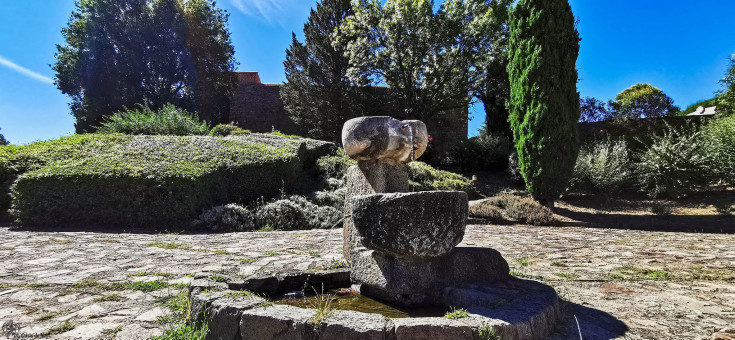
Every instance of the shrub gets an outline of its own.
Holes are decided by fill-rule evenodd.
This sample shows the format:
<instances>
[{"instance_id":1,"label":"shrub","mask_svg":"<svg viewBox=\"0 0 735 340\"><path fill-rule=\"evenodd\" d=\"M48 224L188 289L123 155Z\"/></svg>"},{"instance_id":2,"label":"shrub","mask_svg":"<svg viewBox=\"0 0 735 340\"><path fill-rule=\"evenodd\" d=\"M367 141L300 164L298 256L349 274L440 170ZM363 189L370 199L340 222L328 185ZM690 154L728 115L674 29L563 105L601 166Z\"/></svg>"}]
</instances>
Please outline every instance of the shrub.
<instances>
[{"instance_id":1,"label":"shrub","mask_svg":"<svg viewBox=\"0 0 735 340\"><path fill-rule=\"evenodd\" d=\"M526 197L521 197L506 193L499 195L478 203L470 207L470 217L488 219L495 223L505 223L513 221L523 224L540 225L553 225L556 221L551 210Z\"/></svg>"},{"instance_id":2,"label":"shrub","mask_svg":"<svg viewBox=\"0 0 735 340\"><path fill-rule=\"evenodd\" d=\"M715 180L722 181L728 184L735 184L735 115L729 115L715 118L702 127L702 138L705 142L705 150L706 156L711 162L711 170Z\"/></svg>"},{"instance_id":3,"label":"shrub","mask_svg":"<svg viewBox=\"0 0 735 340\"><path fill-rule=\"evenodd\" d=\"M709 166L710 162L705 153L705 144L702 133L669 127L662 135L653 135L653 143L639 156L639 160L634 164L636 176L641 190L647 193L649 197L671 197L676 198L686 195L707 184L710 175Z\"/></svg>"},{"instance_id":4,"label":"shrub","mask_svg":"<svg viewBox=\"0 0 735 340\"><path fill-rule=\"evenodd\" d=\"M575 191L584 191L611 196L622 190L629 181L631 176L629 151L627 145L624 141L618 141L608 140L583 146L577 159L573 177L570 183L570 190Z\"/></svg>"},{"instance_id":5,"label":"shrub","mask_svg":"<svg viewBox=\"0 0 735 340\"><path fill-rule=\"evenodd\" d=\"M466 191L469 197L476 197L480 196L470 180L458 174L446 171L436 169L423 162L412 162L408 164L409 168L409 183L413 191L433 191L437 190L458 191Z\"/></svg>"},{"instance_id":6,"label":"shrub","mask_svg":"<svg viewBox=\"0 0 735 340\"><path fill-rule=\"evenodd\" d=\"M325 179L331 178L342 179L346 176L347 171L350 166L357 164L357 162L345 154L344 149L340 148L336 155L331 155L320 158L317 162L317 166L321 177Z\"/></svg>"},{"instance_id":7,"label":"shrub","mask_svg":"<svg viewBox=\"0 0 735 340\"><path fill-rule=\"evenodd\" d=\"M500 224L504 224L509 222L507 218L504 215L502 210L498 207L494 205L485 203L486 202L480 202L469 207L469 213L470 217L482 219L486 220L492 223Z\"/></svg>"},{"instance_id":8,"label":"shrub","mask_svg":"<svg viewBox=\"0 0 735 340\"><path fill-rule=\"evenodd\" d=\"M259 208L256 216L257 224L263 228L269 228L283 230L295 230L321 228L330 228L342 219L342 215L341 211L329 206L318 206L301 196L291 196L265 205Z\"/></svg>"},{"instance_id":9,"label":"shrub","mask_svg":"<svg viewBox=\"0 0 735 340\"><path fill-rule=\"evenodd\" d=\"M251 231L256 229L255 220L255 215L247 208L237 204L228 204L224 205L216 206L204 212L199 216L199 220L202 221L207 229L215 232L226 231Z\"/></svg>"},{"instance_id":10,"label":"shrub","mask_svg":"<svg viewBox=\"0 0 735 340\"><path fill-rule=\"evenodd\" d=\"M513 150L513 144L507 136L501 135L491 135L485 134L480 136L470 138L458 144L452 151L451 155L448 160L446 166L464 171L479 170L502 169L507 166L509 156Z\"/></svg>"},{"instance_id":11,"label":"shrub","mask_svg":"<svg viewBox=\"0 0 735 340\"><path fill-rule=\"evenodd\" d=\"M520 170L518 162L518 156L517 152L513 151L509 156L508 161L508 169L507 169L511 179L518 182L522 182L523 180Z\"/></svg>"},{"instance_id":12,"label":"shrub","mask_svg":"<svg viewBox=\"0 0 735 340\"><path fill-rule=\"evenodd\" d=\"M672 213L672 209L669 205L662 203L655 203L650 206L650 210L654 215L663 216L670 216Z\"/></svg>"},{"instance_id":13,"label":"shrub","mask_svg":"<svg viewBox=\"0 0 735 340\"><path fill-rule=\"evenodd\" d=\"M341 187L333 191L318 191L314 192L312 196L312 200L317 204L321 206L329 206L333 207L337 209L341 209L344 207L346 194L346 188Z\"/></svg>"},{"instance_id":14,"label":"shrub","mask_svg":"<svg viewBox=\"0 0 735 340\"><path fill-rule=\"evenodd\" d=\"M180 136L189 135L206 135L211 132L207 123L199 121L197 116L173 105L169 104L156 111L152 110L147 106L142 106L137 109L123 111L114 114L107 119L97 131L101 133L118 133L138 135L176 135Z\"/></svg>"},{"instance_id":15,"label":"shrub","mask_svg":"<svg viewBox=\"0 0 735 340\"><path fill-rule=\"evenodd\" d=\"M231 135L250 134L251 131L239 128L239 127L233 124L219 124L214 127L210 130L210 135L215 136L227 136Z\"/></svg>"},{"instance_id":16,"label":"shrub","mask_svg":"<svg viewBox=\"0 0 735 340\"><path fill-rule=\"evenodd\" d=\"M232 202L246 202L262 196L273 197L282 189L292 190L296 188L302 172L300 153L304 148L301 142L289 139L287 143L267 143L260 139L250 140L242 136L232 140L202 136L175 137L171 136L129 136L117 134L96 135L76 135L52 141L35 143L0 154L0 169L14 176L22 173L12 188L14 198L12 214L23 224L39 224L128 225L166 227L179 227L192 220L205 208Z\"/></svg>"}]
</instances>

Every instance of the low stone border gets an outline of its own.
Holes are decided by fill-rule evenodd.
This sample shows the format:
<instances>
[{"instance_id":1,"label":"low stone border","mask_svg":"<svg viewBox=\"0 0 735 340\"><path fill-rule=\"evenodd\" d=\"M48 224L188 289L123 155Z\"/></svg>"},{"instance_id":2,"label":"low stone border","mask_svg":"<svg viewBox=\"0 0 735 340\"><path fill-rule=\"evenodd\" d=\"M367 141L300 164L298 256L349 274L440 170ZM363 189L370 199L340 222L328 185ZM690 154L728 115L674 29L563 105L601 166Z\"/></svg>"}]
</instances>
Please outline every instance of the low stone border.
<instances>
[{"instance_id":1,"label":"low stone border","mask_svg":"<svg viewBox=\"0 0 735 340\"><path fill-rule=\"evenodd\" d=\"M190 289L191 312L194 319L208 321L209 333L206 339L307 339L311 340L322 339L393 339L397 340L420 339L452 340L478 339L482 330L489 340L492 334L505 340L520 339L543 339L551 333L560 317L558 297L552 288L536 281L516 279L489 285L460 288L447 288L444 293L446 302L457 308L466 308L469 313L468 317L453 320L441 317L431 317L388 319L381 315L349 311L340 311L318 323L314 323L315 310L285 305L274 305L261 296L229 288L247 286L265 279L274 284L269 290L274 292L281 288L291 285L300 274L288 274L229 283L216 282L204 277L195 279ZM315 282L338 282L346 271L316 272L309 277Z\"/></svg>"}]
</instances>

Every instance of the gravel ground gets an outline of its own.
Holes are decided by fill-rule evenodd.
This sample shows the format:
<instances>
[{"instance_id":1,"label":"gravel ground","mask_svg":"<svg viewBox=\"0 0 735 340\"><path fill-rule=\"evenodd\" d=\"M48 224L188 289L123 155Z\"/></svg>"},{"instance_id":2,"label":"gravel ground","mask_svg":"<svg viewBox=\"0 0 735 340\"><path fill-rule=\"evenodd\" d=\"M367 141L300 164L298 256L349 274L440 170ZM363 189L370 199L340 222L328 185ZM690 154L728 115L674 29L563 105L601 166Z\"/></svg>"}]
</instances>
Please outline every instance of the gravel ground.
<instances>
[{"instance_id":1,"label":"gravel ground","mask_svg":"<svg viewBox=\"0 0 735 340\"><path fill-rule=\"evenodd\" d=\"M181 294L194 273L206 272L245 276L261 271L294 271L312 269L341 261L342 230L219 234L166 234L87 232L14 231L0 225L0 339L39 338L79 339L97 338L146 339L176 325L185 315L185 304ZM714 339L716 333L735 332L735 235L639 231L574 227L550 227L469 225L463 244L495 248L506 257L515 275L541 280L554 287L563 298L567 318L554 335L555 339L579 338L576 319L584 339Z\"/></svg>"}]
</instances>

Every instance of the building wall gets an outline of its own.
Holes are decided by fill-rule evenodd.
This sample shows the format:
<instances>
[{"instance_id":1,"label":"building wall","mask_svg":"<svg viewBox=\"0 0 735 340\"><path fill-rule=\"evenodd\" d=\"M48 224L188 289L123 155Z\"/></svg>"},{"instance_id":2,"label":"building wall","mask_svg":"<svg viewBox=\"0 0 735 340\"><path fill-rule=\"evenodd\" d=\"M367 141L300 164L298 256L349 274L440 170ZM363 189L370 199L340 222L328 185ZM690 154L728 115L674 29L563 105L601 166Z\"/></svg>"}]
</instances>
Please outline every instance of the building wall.
<instances>
[{"instance_id":1,"label":"building wall","mask_svg":"<svg viewBox=\"0 0 735 340\"><path fill-rule=\"evenodd\" d=\"M257 132L269 132L274 129L289 134L304 135L288 116L280 96L281 84L262 84L257 72L238 72L238 85L231 100L230 119L239 126ZM365 115L382 115L391 116L398 119L419 119L425 122L429 133L434 139L432 149L428 150L425 159L438 158L444 153L448 152L458 143L467 139L468 127L466 120L462 121L441 118L427 119L406 116L387 101L374 99L374 104L370 106L377 112L366 112ZM372 95L379 96L384 94L387 88L373 88L369 90Z\"/></svg>"}]
</instances>

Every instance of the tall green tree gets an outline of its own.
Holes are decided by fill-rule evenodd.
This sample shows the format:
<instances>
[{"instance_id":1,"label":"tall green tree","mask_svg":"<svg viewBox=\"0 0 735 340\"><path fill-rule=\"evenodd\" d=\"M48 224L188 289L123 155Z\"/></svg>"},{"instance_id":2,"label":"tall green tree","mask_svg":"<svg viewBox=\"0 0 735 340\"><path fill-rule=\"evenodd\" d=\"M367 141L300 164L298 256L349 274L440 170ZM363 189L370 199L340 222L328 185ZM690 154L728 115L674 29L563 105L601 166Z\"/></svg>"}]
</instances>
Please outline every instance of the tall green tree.
<instances>
[{"instance_id":1,"label":"tall green tree","mask_svg":"<svg viewBox=\"0 0 735 340\"><path fill-rule=\"evenodd\" d=\"M196 83L195 94L198 106L198 113L201 119L215 123L226 123L230 122L229 112L230 108L230 100L237 85L237 80L234 71L237 65L234 55L235 51L231 41L231 36L228 27L229 14L224 10L217 7L215 0L176 0L180 11L184 16L186 23L186 45L193 58L196 71Z\"/></svg>"},{"instance_id":2,"label":"tall green tree","mask_svg":"<svg viewBox=\"0 0 735 340\"><path fill-rule=\"evenodd\" d=\"M200 64L210 63L211 56L196 52L197 41L190 32L195 25L209 26L226 25L226 17L209 14L197 17L192 15L201 4L214 6L213 1L206 0L77 0L68 24L62 31L65 41L65 45L57 45L56 63L52 66L56 72L56 85L64 93L71 97L71 110L76 120L76 132L92 132L108 116L115 112L140 104L158 108L168 103L193 111L206 106L205 86L201 85L202 79L210 79L214 73ZM224 58L214 60L222 66L221 70L232 71L232 54ZM214 40L229 45L229 40L220 41L222 36L213 36L211 31L203 41Z\"/></svg>"},{"instance_id":3,"label":"tall green tree","mask_svg":"<svg viewBox=\"0 0 735 340\"><path fill-rule=\"evenodd\" d=\"M1 133L0 135L0 146L6 145L10 144L9 143Z\"/></svg>"},{"instance_id":4,"label":"tall green tree","mask_svg":"<svg viewBox=\"0 0 735 340\"><path fill-rule=\"evenodd\" d=\"M512 134L508 120L509 114L507 104L510 98L510 89L509 78L507 69L508 61L507 53L508 49L509 29L509 10L513 0L493 0L484 2L486 10L489 10L489 19L487 25L483 31L478 32L482 37L478 46L478 50L474 52L479 59L475 68L480 72L473 85L475 94L483 104L485 113L484 131L489 134L500 135L505 135L511 138Z\"/></svg>"},{"instance_id":5,"label":"tall green tree","mask_svg":"<svg viewBox=\"0 0 735 340\"><path fill-rule=\"evenodd\" d=\"M304 43L299 42L295 34L292 34L292 44L286 52L286 58L284 62L286 81L281 90L281 97L290 116L310 137L324 140L339 141L344 122L361 114L360 106L361 96L358 86L365 83L364 79L351 80L346 76L349 65L349 59L345 54L345 43L333 43L332 36L346 18L353 14L351 0L324 0L311 10L308 21L303 28L305 39Z\"/></svg>"},{"instance_id":6,"label":"tall green tree","mask_svg":"<svg viewBox=\"0 0 735 340\"><path fill-rule=\"evenodd\" d=\"M369 79L371 85L387 85L400 110L404 111L406 116L420 118L444 116L461 111L462 116L448 118L467 121L466 113L461 110L466 108L468 103L470 63L467 59L468 41L473 36L464 34L463 25L480 26L464 14L469 11L460 0L451 0L442 5L437 16L433 11L433 0L388 0L382 5L380 0L358 0L353 2L355 14L345 20L336 42L347 40L347 54L350 58L350 68L347 75L354 79ZM467 1L474 4L479 1Z\"/></svg>"},{"instance_id":7,"label":"tall green tree","mask_svg":"<svg viewBox=\"0 0 735 340\"><path fill-rule=\"evenodd\" d=\"M680 109L673 104L673 100L661 90L649 84L638 83L624 90L616 96L612 104L614 118L619 119L634 119L652 117L658 117L670 115L675 115Z\"/></svg>"},{"instance_id":8,"label":"tall green tree","mask_svg":"<svg viewBox=\"0 0 735 340\"><path fill-rule=\"evenodd\" d=\"M543 205L553 207L553 203L565 189L574 168L579 149L578 141L577 122L580 117L579 96L576 86L578 74L575 66L579 51L579 35L575 27L575 18L567 0L520 0L511 12L510 25L509 60L508 69L511 87L510 120L518 155L520 171L530 194Z\"/></svg>"}]
</instances>

